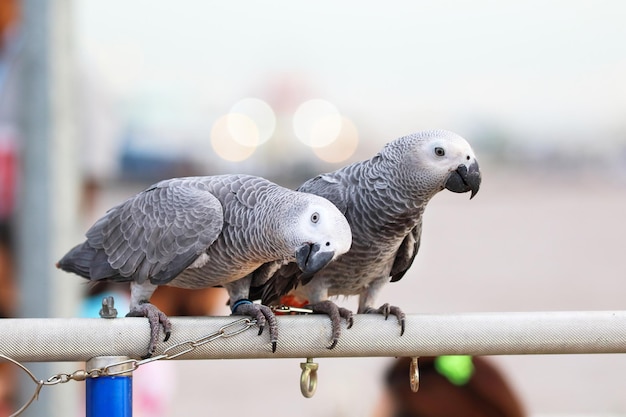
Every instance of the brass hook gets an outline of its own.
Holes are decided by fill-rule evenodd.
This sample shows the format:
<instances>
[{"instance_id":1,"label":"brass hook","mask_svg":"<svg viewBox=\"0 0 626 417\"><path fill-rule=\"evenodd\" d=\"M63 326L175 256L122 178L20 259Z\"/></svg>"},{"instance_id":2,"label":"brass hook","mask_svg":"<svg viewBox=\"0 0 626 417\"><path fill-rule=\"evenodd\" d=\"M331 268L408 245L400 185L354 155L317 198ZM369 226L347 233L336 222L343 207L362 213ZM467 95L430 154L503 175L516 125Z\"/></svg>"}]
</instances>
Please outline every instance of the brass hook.
<instances>
[{"instance_id":1,"label":"brass hook","mask_svg":"<svg viewBox=\"0 0 626 417\"><path fill-rule=\"evenodd\" d=\"M302 394L305 398L311 398L315 394L317 386L317 372L319 365L313 362L313 358L307 358L305 363L299 363L302 370L300 381L300 387Z\"/></svg>"},{"instance_id":2,"label":"brass hook","mask_svg":"<svg viewBox=\"0 0 626 417\"><path fill-rule=\"evenodd\" d=\"M418 361L418 357L412 357L411 360L409 373L410 383L411 390L414 392L417 392L419 388L419 374Z\"/></svg>"}]
</instances>

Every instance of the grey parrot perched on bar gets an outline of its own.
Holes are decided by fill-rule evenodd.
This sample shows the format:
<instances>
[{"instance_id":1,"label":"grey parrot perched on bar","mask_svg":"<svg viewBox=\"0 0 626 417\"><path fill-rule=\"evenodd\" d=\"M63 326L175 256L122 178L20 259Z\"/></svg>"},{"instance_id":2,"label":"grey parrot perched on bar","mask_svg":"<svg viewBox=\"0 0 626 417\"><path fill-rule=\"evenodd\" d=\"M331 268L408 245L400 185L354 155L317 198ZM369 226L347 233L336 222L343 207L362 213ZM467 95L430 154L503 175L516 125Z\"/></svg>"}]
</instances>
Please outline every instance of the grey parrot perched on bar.
<instances>
[{"instance_id":1,"label":"grey parrot perched on bar","mask_svg":"<svg viewBox=\"0 0 626 417\"><path fill-rule=\"evenodd\" d=\"M385 303L380 308L373 306L381 289L386 283L401 280L411 265L420 247L423 213L430 199L444 189L459 193L471 192L471 199L478 191L482 178L474 152L466 140L452 132L439 130L419 132L391 141L373 158L352 164L333 172L317 176L301 185L297 190L322 196L333 202L346 217L351 227L353 238L351 249L338 260L312 276L301 275L294 264L283 265L263 286L252 289L251 297L260 298L267 305L284 304L301 307L305 305L314 312L328 314L333 324L331 349L335 346L340 336L340 325L342 318L348 321L348 329L352 324L352 312L333 303L328 297L359 295L358 313L376 313L396 316L404 333L404 314L400 308Z\"/></svg>"},{"instance_id":2,"label":"grey parrot perched on bar","mask_svg":"<svg viewBox=\"0 0 626 417\"><path fill-rule=\"evenodd\" d=\"M283 188L263 178L245 175L220 175L222 176L177 178L161 181L110 210L86 232L86 241L76 246L57 263L57 267L94 281L130 282L131 299L129 316L148 317L152 336L148 348L148 357L155 352L161 325L168 340L172 325L168 317L149 301L157 286L164 285L194 289L223 285L228 290L232 313L256 318L261 333L268 322L272 349L276 350L277 326L273 312L266 306L250 302L247 298L252 280L259 285L284 263L293 261L307 278L347 251L351 244L351 231L346 219L334 205L324 198Z\"/></svg>"}]
</instances>

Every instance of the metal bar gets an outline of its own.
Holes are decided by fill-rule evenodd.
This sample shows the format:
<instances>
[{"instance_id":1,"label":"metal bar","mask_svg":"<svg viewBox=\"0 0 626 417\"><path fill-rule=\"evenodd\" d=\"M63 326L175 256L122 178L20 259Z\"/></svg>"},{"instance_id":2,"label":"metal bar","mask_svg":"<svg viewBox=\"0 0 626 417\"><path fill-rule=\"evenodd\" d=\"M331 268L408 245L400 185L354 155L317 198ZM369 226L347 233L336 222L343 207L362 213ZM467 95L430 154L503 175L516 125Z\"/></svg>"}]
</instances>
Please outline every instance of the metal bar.
<instances>
[{"instance_id":1,"label":"metal bar","mask_svg":"<svg viewBox=\"0 0 626 417\"><path fill-rule=\"evenodd\" d=\"M132 373L128 372L121 375L111 376L100 376L96 378L87 378L85 387L86 391L86 417L132 417ZM130 358L122 356L93 357L87 364L87 369L94 369L101 368L114 363L120 362Z\"/></svg>"},{"instance_id":2,"label":"metal bar","mask_svg":"<svg viewBox=\"0 0 626 417\"><path fill-rule=\"evenodd\" d=\"M393 317L386 321L380 315L356 315L353 328L347 330L344 325L339 343L334 349L329 350L330 324L328 318L322 315L292 316L278 316L279 337L277 353L272 353L267 331L258 337L256 327L230 338L222 338L202 345L181 357L181 359L217 359L329 357L424 356L449 354L494 355L539 354L626 353L626 311L598 311L590 312L467 313L463 314L423 314L406 316L406 333L400 337L399 326ZM19 361L84 361L97 356L122 355L138 358L145 354L149 336L148 322L142 318L121 318L112 320L92 319L0 319L0 352ZM214 332L220 327L233 322L236 317L173 317L172 336L168 342L160 344L157 355L166 348L188 340L195 340Z\"/></svg>"}]
</instances>

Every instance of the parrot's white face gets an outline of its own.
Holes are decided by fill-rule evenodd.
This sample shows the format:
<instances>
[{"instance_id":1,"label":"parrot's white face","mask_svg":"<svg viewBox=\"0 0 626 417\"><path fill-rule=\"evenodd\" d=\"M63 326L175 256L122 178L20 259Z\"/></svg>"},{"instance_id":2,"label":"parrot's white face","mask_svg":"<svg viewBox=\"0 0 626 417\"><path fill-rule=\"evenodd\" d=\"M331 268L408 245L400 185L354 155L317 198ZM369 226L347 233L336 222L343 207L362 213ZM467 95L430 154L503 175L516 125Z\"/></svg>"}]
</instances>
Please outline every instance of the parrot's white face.
<instances>
[{"instance_id":1,"label":"parrot's white face","mask_svg":"<svg viewBox=\"0 0 626 417\"><path fill-rule=\"evenodd\" d=\"M469 169L470 165L476 162L476 158L473 150L467 141L463 138L450 132L445 132L430 139L423 142L421 148L422 162L435 170L446 174L457 169L459 165L464 165Z\"/></svg>"},{"instance_id":2,"label":"parrot's white face","mask_svg":"<svg viewBox=\"0 0 626 417\"><path fill-rule=\"evenodd\" d=\"M473 150L467 141L457 134L447 131L425 131L412 136L406 137L413 140L410 150L403 158L406 172L410 173L421 189L425 190L427 195L431 195L445 188L453 192L462 193L471 191L471 198L475 195L479 188L481 180L478 164Z\"/></svg>"},{"instance_id":3,"label":"parrot's white face","mask_svg":"<svg viewBox=\"0 0 626 417\"><path fill-rule=\"evenodd\" d=\"M321 197L310 195L312 198L311 202L301 214L298 220L299 225L298 229L299 233L298 237L302 242L319 243L322 251L335 251L335 258L346 252L350 249L352 241L351 229L348 222L345 217L337 208L333 203Z\"/></svg>"},{"instance_id":4,"label":"parrot's white face","mask_svg":"<svg viewBox=\"0 0 626 417\"><path fill-rule=\"evenodd\" d=\"M307 193L308 204L299 213L296 221L297 226L291 240L294 245L296 261L301 270L306 273L313 273L322 268L328 263L336 259L350 249L352 241L351 230L347 220L334 204L323 198Z\"/></svg>"}]
</instances>

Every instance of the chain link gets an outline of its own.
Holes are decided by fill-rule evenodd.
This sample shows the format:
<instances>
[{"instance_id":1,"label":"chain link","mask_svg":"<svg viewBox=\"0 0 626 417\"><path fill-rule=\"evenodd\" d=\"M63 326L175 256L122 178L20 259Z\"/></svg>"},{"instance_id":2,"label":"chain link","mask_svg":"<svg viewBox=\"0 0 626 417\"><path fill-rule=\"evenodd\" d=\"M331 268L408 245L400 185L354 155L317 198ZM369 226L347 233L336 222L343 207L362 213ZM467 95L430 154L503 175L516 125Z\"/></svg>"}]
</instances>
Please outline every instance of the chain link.
<instances>
[{"instance_id":1,"label":"chain link","mask_svg":"<svg viewBox=\"0 0 626 417\"><path fill-rule=\"evenodd\" d=\"M162 354L140 360L136 359L130 359L116 362L100 368L96 368L89 370L76 370L70 374L66 373L59 373L51 376L45 380L38 380L24 365L13 359L0 353L0 357L11 362L21 368L32 379L35 384L35 389L32 396L23 406L9 417L15 417L19 415L29 407L37 398L43 386L48 386L66 383L70 381L83 381L89 378L97 378L103 376L115 376L134 372L141 366L148 363L160 360L169 360L177 358L193 351L197 348L215 340L222 338L227 338L235 336L244 332L255 325L257 320L249 318L242 318L221 327L215 332L193 340L187 340L180 342L165 349Z\"/></svg>"}]
</instances>

